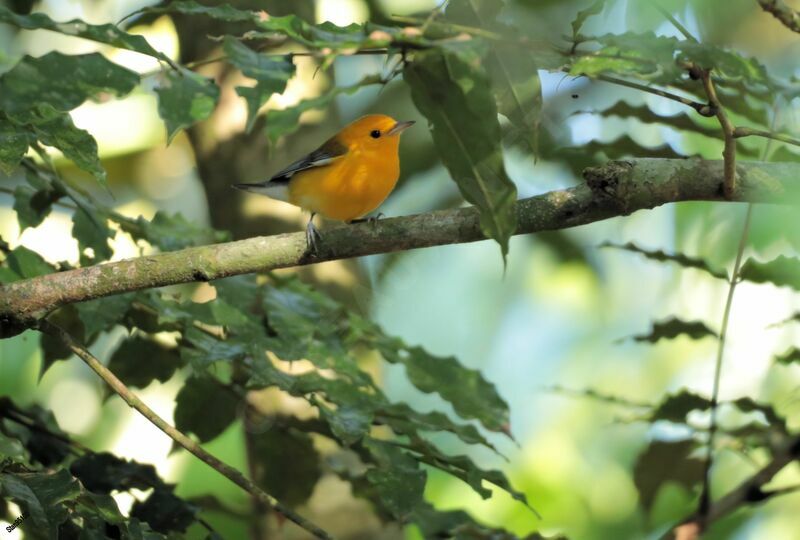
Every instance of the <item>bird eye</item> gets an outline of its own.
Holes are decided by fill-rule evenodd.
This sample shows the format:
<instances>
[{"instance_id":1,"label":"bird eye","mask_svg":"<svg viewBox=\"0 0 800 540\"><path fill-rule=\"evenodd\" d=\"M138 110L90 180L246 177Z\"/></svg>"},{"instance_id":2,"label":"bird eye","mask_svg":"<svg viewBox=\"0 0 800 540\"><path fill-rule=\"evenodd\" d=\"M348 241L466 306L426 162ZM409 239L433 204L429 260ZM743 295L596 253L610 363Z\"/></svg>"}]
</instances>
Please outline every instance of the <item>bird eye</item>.
<instances>
[{"instance_id":1,"label":"bird eye","mask_svg":"<svg viewBox=\"0 0 800 540\"><path fill-rule=\"evenodd\" d=\"M373 130L369 133L371 137L376 139L380 137L381 136L381 132L378 130Z\"/></svg>"}]
</instances>

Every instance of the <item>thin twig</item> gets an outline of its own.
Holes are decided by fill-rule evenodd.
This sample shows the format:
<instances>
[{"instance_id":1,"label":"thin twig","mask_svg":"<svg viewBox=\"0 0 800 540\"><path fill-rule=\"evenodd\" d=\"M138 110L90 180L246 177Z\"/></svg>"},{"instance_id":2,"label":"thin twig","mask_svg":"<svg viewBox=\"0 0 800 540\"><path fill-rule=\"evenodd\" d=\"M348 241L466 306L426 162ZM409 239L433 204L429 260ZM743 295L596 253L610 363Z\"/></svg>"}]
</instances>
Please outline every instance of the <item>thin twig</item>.
<instances>
[{"instance_id":1,"label":"thin twig","mask_svg":"<svg viewBox=\"0 0 800 540\"><path fill-rule=\"evenodd\" d=\"M749 136L753 136L766 138L786 143L791 145L800 146L800 139L796 139L783 134L775 133L770 131L754 129L746 127L735 127L733 134L734 138L741 138Z\"/></svg>"},{"instance_id":2,"label":"thin twig","mask_svg":"<svg viewBox=\"0 0 800 540\"><path fill-rule=\"evenodd\" d=\"M734 133L735 128L729 119L721 103L717 94L715 85L711 77L711 70L692 67L692 72L701 79L710 104L719 122L723 132L724 142L723 156L724 162L724 182L723 186L725 196L730 198L734 192L736 179L736 145Z\"/></svg>"},{"instance_id":3,"label":"thin twig","mask_svg":"<svg viewBox=\"0 0 800 540\"><path fill-rule=\"evenodd\" d=\"M688 30L685 26L678 21L673 15L657 2L653 2L653 7L661 13L686 39L691 41L697 43L698 41Z\"/></svg>"},{"instance_id":4,"label":"thin twig","mask_svg":"<svg viewBox=\"0 0 800 540\"><path fill-rule=\"evenodd\" d=\"M45 319L39 322L39 330L58 339L80 358L118 394L125 402L185 449L243 489L274 509L288 519L320 539L332 539L331 535L284 505L274 497L265 492L238 471L204 450L201 446L161 418L122 383L119 379L82 345L77 342L63 329Z\"/></svg>"},{"instance_id":5,"label":"thin twig","mask_svg":"<svg viewBox=\"0 0 800 540\"><path fill-rule=\"evenodd\" d=\"M670 92L638 83L602 74L593 76L594 79L609 83L634 89L672 100L690 107L703 117L714 117L715 113L712 107L707 104L701 103Z\"/></svg>"}]
</instances>

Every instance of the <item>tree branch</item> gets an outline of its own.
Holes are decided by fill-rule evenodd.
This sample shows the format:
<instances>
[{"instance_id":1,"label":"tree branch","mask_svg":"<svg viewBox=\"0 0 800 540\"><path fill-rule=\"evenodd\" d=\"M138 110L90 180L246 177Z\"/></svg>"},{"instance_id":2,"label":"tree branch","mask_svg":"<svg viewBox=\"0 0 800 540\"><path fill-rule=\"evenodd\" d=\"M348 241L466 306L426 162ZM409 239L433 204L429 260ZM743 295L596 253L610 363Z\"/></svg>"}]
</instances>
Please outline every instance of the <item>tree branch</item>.
<instances>
[{"instance_id":1,"label":"tree branch","mask_svg":"<svg viewBox=\"0 0 800 540\"><path fill-rule=\"evenodd\" d=\"M126 292L196 281L207 281L230 276L388 252L483 240L477 209L469 207L338 227L325 231L317 255L308 254L304 233L291 233L198 247L61 272L0 285L0 337L9 337L32 327L49 313L60 306ZM517 201L518 234L574 227L674 202L694 200L787 203L800 201L800 164L751 162L737 164L738 183L730 198L723 196L724 171L721 161L645 158L612 162L583 171L586 183Z\"/></svg>"},{"instance_id":2,"label":"tree branch","mask_svg":"<svg viewBox=\"0 0 800 540\"><path fill-rule=\"evenodd\" d=\"M783 2L783 0L757 0L763 10L770 13L788 28L795 32L800 33L800 13Z\"/></svg>"},{"instance_id":3,"label":"tree branch","mask_svg":"<svg viewBox=\"0 0 800 540\"><path fill-rule=\"evenodd\" d=\"M266 505L318 538L331 539L330 535L265 492L238 471L204 450L201 446L161 418L132 392L106 367L82 345L75 341L72 336L58 326L43 319L38 325L41 331L58 339L80 358L118 394L125 402L177 443L202 461L257 498L262 504Z\"/></svg>"}]
</instances>

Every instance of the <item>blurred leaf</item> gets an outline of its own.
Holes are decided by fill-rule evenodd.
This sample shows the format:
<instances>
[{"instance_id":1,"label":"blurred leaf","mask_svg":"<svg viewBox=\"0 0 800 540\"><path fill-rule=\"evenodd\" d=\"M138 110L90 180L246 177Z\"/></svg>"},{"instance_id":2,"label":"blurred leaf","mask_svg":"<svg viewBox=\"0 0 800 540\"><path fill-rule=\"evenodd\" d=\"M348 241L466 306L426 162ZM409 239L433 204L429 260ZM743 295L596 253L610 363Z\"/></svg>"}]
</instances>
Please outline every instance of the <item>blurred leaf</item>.
<instances>
[{"instance_id":1,"label":"blurred leaf","mask_svg":"<svg viewBox=\"0 0 800 540\"><path fill-rule=\"evenodd\" d=\"M603 248L607 247L624 250L640 254L649 259L661 262L674 262L686 268L692 268L704 271L714 277L725 280L729 280L727 274L722 271L712 269L706 260L690 257L681 253L669 254L661 250L649 250L641 248L632 242L624 244L616 244L609 242L603 242L599 247Z\"/></svg>"},{"instance_id":2,"label":"blurred leaf","mask_svg":"<svg viewBox=\"0 0 800 540\"><path fill-rule=\"evenodd\" d=\"M690 457L697 445L692 439L674 441L653 441L638 458L633 470L633 480L639 492L642 506L649 511L660 488L668 482L675 482L690 491L702 481L704 470L704 463L701 459Z\"/></svg>"},{"instance_id":3,"label":"blurred leaf","mask_svg":"<svg viewBox=\"0 0 800 540\"><path fill-rule=\"evenodd\" d=\"M212 440L221 434L236 418L239 403L239 399L211 377L201 377L193 376L186 380L176 398L176 405L174 413L175 428L185 433L190 432L195 434L202 444Z\"/></svg>"},{"instance_id":4,"label":"blurred leaf","mask_svg":"<svg viewBox=\"0 0 800 540\"><path fill-rule=\"evenodd\" d=\"M164 251L172 251L182 249L186 247L222 242L230 239L230 234L225 231L220 231L200 226L195 222L189 221L180 214L171 215L159 210L150 221L140 216L134 223L120 219L119 224L122 230L129 233L134 239L142 239Z\"/></svg>"},{"instance_id":5,"label":"blurred leaf","mask_svg":"<svg viewBox=\"0 0 800 540\"><path fill-rule=\"evenodd\" d=\"M226 36L223 49L229 60L233 65L240 69L245 76L255 79L258 83L253 87L240 86L236 88L237 93L246 99L248 107L248 117L246 129L248 133L252 128L260 109L273 94L283 92L289 79L295 74L295 68L290 55L277 57L259 54L231 36Z\"/></svg>"},{"instance_id":6,"label":"blurred leaf","mask_svg":"<svg viewBox=\"0 0 800 540\"><path fill-rule=\"evenodd\" d=\"M94 216L81 209L77 209L73 215L73 221L72 236L77 240L78 244L81 266L87 266L110 259L114 252L107 241L114 238L115 233L107 226L105 217ZM86 249L91 249L92 255L87 254Z\"/></svg>"},{"instance_id":7,"label":"blurred leaf","mask_svg":"<svg viewBox=\"0 0 800 540\"><path fill-rule=\"evenodd\" d=\"M760 403L748 397L742 397L731 402L736 408L745 413L754 412L758 412L762 414L766 420L767 424L778 429L784 433L788 433L788 429L786 424L786 420L780 416L770 404Z\"/></svg>"},{"instance_id":8,"label":"blurred leaf","mask_svg":"<svg viewBox=\"0 0 800 540\"><path fill-rule=\"evenodd\" d=\"M273 428L263 433L251 435L254 473L253 480L267 492L274 496L290 507L294 507L307 502L322 474L320 467L320 457L314 447L311 437L304 433Z\"/></svg>"},{"instance_id":9,"label":"blurred leaf","mask_svg":"<svg viewBox=\"0 0 800 540\"><path fill-rule=\"evenodd\" d=\"M429 49L416 54L413 61L404 68L404 80L409 84L415 105L428 119L432 127L432 135L440 156L467 201L477 206L480 212L481 229L486 236L498 241L505 262L510 237L516 229L516 215L514 210L516 187L506 174L500 141L501 135L494 98L489 92L490 86L487 74L481 68L482 56L472 47L464 45L458 47Z\"/></svg>"},{"instance_id":10,"label":"blurred leaf","mask_svg":"<svg viewBox=\"0 0 800 540\"><path fill-rule=\"evenodd\" d=\"M39 254L23 246L19 246L8 253L5 260L0 268L0 282L7 283L24 279L41 276L54 272L55 268L44 260Z\"/></svg>"},{"instance_id":11,"label":"blurred leaf","mask_svg":"<svg viewBox=\"0 0 800 540\"><path fill-rule=\"evenodd\" d=\"M632 339L637 342L644 342L655 343L663 339L674 339L680 336L685 336L689 338L697 340L706 337L717 337L716 333L705 325L705 323L698 321L684 321L674 317L663 321L653 323L653 327L650 333L641 335L633 336Z\"/></svg>"},{"instance_id":12,"label":"blurred leaf","mask_svg":"<svg viewBox=\"0 0 800 540\"><path fill-rule=\"evenodd\" d=\"M5 496L10 498L20 505L38 529L51 538L55 538L58 526L68 518L69 514L67 503L75 500L81 494L80 485L67 470L63 469L54 472L20 473L13 474L7 473L0 474L0 487Z\"/></svg>"},{"instance_id":13,"label":"blurred leaf","mask_svg":"<svg viewBox=\"0 0 800 540\"><path fill-rule=\"evenodd\" d=\"M84 325L79 316L76 304L70 304L60 308L48 316L48 320L63 329L76 339L83 343L86 343ZM65 360L71 357L73 353L70 348L66 346L62 340L57 337L50 334L42 334L40 340L43 355L39 375L39 381L43 377L47 370L58 360Z\"/></svg>"},{"instance_id":14,"label":"blurred leaf","mask_svg":"<svg viewBox=\"0 0 800 540\"><path fill-rule=\"evenodd\" d=\"M27 15L19 15L14 13L0 4L0 22L9 24L22 29L32 30L41 29L48 30L66 35L79 37L152 56L156 58L163 58L163 55L151 47L144 37L139 35L129 34L119 29L116 25L110 24L93 25L79 19L75 19L65 22L54 22L46 13L38 12Z\"/></svg>"},{"instance_id":15,"label":"blurred leaf","mask_svg":"<svg viewBox=\"0 0 800 540\"><path fill-rule=\"evenodd\" d=\"M652 32L639 34L628 32L621 34L608 34L590 38L583 35L583 39L590 39L601 44L601 49L580 54L573 63L569 71L570 75L594 77L600 74L611 74L638 78L661 84L668 84L682 78L683 70L674 62L680 41L672 37L658 36Z\"/></svg>"},{"instance_id":16,"label":"blurred leaf","mask_svg":"<svg viewBox=\"0 0 800 540\"><path fill-rule=\"evenodd\" d=\"M74 306L83 325L85 336L89 340L101 332L109 330L121 322L129 309L135 296L135 293L124 293L78 303Z\"/></svg>"},{"instance_id":17,"label":"blurred leaf","mask_svg":"<svg viewBox=\"0 0 800 540\"><path fill-rule=\"evenodd\" d=\"M122 342L113 354L108 364L108 368L124 383L129 387L146 388L154 379L163 383L170 379L181 365L181 360L175 349L168 349L150 339L146 339L140 335L135 335Z\"/></svg>"},{"instance_id":18,"label":"blurred leaf","mask_svg":"<svg viewBox=\"0 0 800 540\"><path fill-rule=\"evenodd\" d=\"M258 19L256 12L237 9L227 4L216 6L208 6L202 5L192 0L181 0L172 2L166 6L149 7L141 9L138 13L152 13L156 14L165 13L179 13L187 15L202 15L228 22L253 22Z\"/></svg>"},{"instance_id":19,"label":"blurred leaf","mask_svg":"<svg viewBox=\"0 0 800 540\"><path fill-rule=\"evenodd\" d=\"M23 408L16 406L9 398L0 398L0 417L14 418L20 421L0 425L5 433L18 439L23 445L29 454L31 463L38 463L46 467L52 467L63 462L71 453L67 435L59 427L52 412L34 404Z\"/></svg>"},{"instance_id":20,"label":"blurred leaf","mask_svg":"<svg viewBox=\"0 0 800 540\"><path fill-rule=\"evenodd\" d=\"M36 228L49 215L53 204L62 198L65 194L63 190L58 188L27 170L26 177L29 185L19 185L14 192L14 205L21 231L29 227Z\"/></svg>"},{"instance_id":21,"label":"blurred leaf","mask_svg":"<svg viewBox=\"0 0 800 540\"><path fill-rule=\"evenodd\" d=\"M189 326L184 330L182 338L183 342L181 348L181 359L189 363L195 374L203 375L214 362L229 362L235 359L241 358L248 352L245 344L235 340L220 340L193 326Z\"/></svg>"},{"instance_id":22,"label":"blurred leaf","mask_svg":"<svg viewBox=\"0 0 800 540\"><path fill-rule=\"evenodd\" d=\"M571 24L572 28L572 38L573 42L578 42L580 30L587 19L592 16L601 13L605 4L605 0L597 0L589 7L578 12L575 19Z\"/></svg>"},{"instance_id":23,"label":"blurred leaf","mask_svg":"<svg viewBox=\"0 0 800 540\"><path fill-rule=\"evenodd\" d=\"M683 389L676 394L669 395L660 402L649 415L649 421L657 421L662 420L677 423L685 423L687 415L694 410L707 410L710 406L711 402L708 398L701 396L686 389Z\"/></svg>"},{"instance_id":24,"label":"blurred leaf","mask_svg":"<svg viewBox=\"0 0 800 540\"><path fill-rule=\"evenodd\" d=\"M98 493L109 494L114 490L127 491L133 488L141 490L162 486L163 482L158 476L155 468L149 464L141 464L134 461L129 461L106 452L100 453L88 453L75 460L70 466L70 470L88 490Z\"/></svg>"},{"instance_id":25,"label":"blurred leaf","mask_svg":"<svg viewBox=\"0 0 800 540\"><path fill-rule=\"evenodd\" d=\"M312 403L320 410L320 415L329 425L333 433L345 447L358 441L368 433L373 421L375 404L371 403L368 398L360 397L354 393L350 396L343 392L329 393L330 398L338 404L334 410L315 399ZM327 386L329 391L331 386Z\"/></svg>"},{"instance_id":26,"label":"blurred leaf","mask_svg":"<svg viewBox=\"0 0 800 540\"><path fill-rule=\"evenodd\" d=\"M694 112L682 111L674 115L665 115L659 114L652 110L645 104L632 105L622 99L610 107L596 111L579 111L573 114L597 114L606 118L614 116L624 118L636 118L646 124L662 124L680 131L692 132L718 139L720 135L720 129L718 125L707 125L696 122L695 120L700 120Z\"/></svg>"},{"instance_id":27,"label":"blurred leaf","mask_svg":"<svg viewBox=\"0 0 800 540\"><path fill-rule=\"evenodd\" d=\"M146 522L155 530L166 534L172 531L184 532L195 520L197 509L192 505L174 495L170 490L164 487L157 487L145 501L136 501L131 509L130 516Z\"/></svg>"},{"instance_id":28,"label":"blurred leaf","mask_svg":"<svg viewBox=\"0 0 800 540\"><path fill-rule=\"evenodd\" d=\"M751 258L746 261L742 267L739 275L741 279L757 283L771 283L779 287L790 287L796 290L800 291L800 259L784 256L780 256L772 260L763 263Z\"/></svg>"},{"instance_id":29,"label":"blurred leaf","mask_svg":"<svg viewBox=\"0 0 800 540\"><path fill-rule=\"evenodd\" d=\"M280 109L272 109L266 113L265 122L265 132L270 142L274 144L283 136L289 135L298 129L300 117L305 111L325 108L338 96L343 94L348 95L356 92L365 86L383 83L382 79L375 74L364 78L354 85L342 87L333 87L325 93L319 96L301 101L295 105Z\"/></svg>"},{"instance_id":30,"label":"blurred leaf","mask_svg":"<svg viewBox=\"0 0 800 540\"><path fill-rule=\"evenodd\" d=\"M768 328L772 328L785 325L794 322L800 323L800 311L797 311L788 318L783 320L776 323L771 324Z\"/></svg>"},{"instance_id":31,"label":"blurred leaf","mask_svg":"<svg viewBox=\"0 0 800 540\"><path fill-rule=\"evenodd\" d=\"M219 99L220 89L213 81L184 68L177 70L170 70L166 72L160 85L155 89L158 96L158 110L167 127L168 145L179 131L207 118L211 115Z\"/></svg>"},{"instance_id":32,"label":"blurred leaf","mask_svg":"<svg viewBox=\"0 0 800 540\"><path fill-rule=\"evenodd\" d=\"M369 469L366 474L366 478L376 489L383 503L398 520L405 521L415 508L422 501L427 475L424 471L419 469L418 462L408 454L390 443L371 438L366 438L363 444L373 457L378 467Z\"/></svg>"},{"instance_id":33,"label":"blurred leaf","mask_svg":"<svg viewBox=\"0 0 800 540\"><path fill-rule=\"evenodd\" d=\"M32 134L30 128L26 126L21 126L13 123L0 111L0 171L9 176L19 164L27 151L32 138Z\"/></svg>"},{"instance_id":34,"label":"blurred leaf","mask_svg":"<svg viewBox=\"0 0 800 540\"><path fill-rule=\"evenodd\" d=\"M69 114L63 113L56 116L51 120L37 123L32 127L39 140L45 145L56 148L62 152L64 156L80 168L92 174L95 179L102 184L106 185L106 173L99 159L97 143L93 137L87 131L77 128Z\"/></svg>"},{"instance_id":35,"label":"blurred leaf","mask_svg":"<svg viewBox=\"0 0 800 540\"><path fill-rule=\"evenodd\" d=\"M106 91L121 96L128 93L140 82L137 74L110 61L100 54L67 55L54 51L37 58L26 55L10 70L0 76L0 108L14 121L26 123L52 121L78 106L88 99Z\"/></svg>"},{"instance_id":36,"label":"blurred leaf","mask_svg":"<svg viewBox=\"0 0 800 540\"><path fill-rule=\"evenodd\" d=\"M790 365L794 363L800 363L800 350L796 347L792 347L783 354L775 357L775 362L784 365Z\"/></svg>"}]
</instances>

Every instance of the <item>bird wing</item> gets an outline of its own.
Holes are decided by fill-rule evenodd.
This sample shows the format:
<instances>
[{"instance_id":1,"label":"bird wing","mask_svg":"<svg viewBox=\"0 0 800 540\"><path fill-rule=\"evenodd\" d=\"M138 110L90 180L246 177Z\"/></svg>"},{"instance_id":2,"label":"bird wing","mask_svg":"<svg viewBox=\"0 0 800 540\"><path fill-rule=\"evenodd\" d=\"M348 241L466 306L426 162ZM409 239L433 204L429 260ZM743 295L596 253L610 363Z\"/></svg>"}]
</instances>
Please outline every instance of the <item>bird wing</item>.
<instances>
[{"instance_id":1,"label":"bird wing","mask_svg":"<svg viewBox=\"0 0 800 540\"><path fill-rule=\"evenodd\" d=\"M324 166L329 164L345 155L348 150L347 146L339 142L335 138L331 138L318 148L275 174L270 178L269 182L274 183L288 183L292 176L298 172L316 167Z\"/></svg>"}]
</instances>

